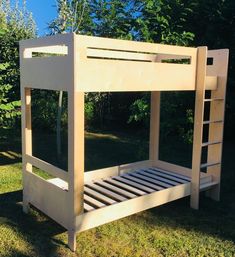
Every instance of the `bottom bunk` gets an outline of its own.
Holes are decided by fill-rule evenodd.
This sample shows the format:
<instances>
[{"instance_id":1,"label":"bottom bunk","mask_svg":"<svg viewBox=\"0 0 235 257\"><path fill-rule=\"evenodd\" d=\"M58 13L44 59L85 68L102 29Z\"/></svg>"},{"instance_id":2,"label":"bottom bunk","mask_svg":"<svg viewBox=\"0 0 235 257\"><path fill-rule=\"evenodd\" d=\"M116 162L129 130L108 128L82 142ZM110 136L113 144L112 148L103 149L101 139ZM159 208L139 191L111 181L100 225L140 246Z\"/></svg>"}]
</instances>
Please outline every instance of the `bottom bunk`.
<instances>
[{"instance_id":1,"label":"bottom bunk","mask_svg":"<svg viewBox=\"0 0 235 257\"><path fill-rule=\"evenodd\" d=\"M92 180L86 178L86 173L85 173L84 196L84 213L76 217L76 231L78 232L83 231L132 214L176 200L190 195L190 191L191 179L190 175L185 175L155 167L148 167L146 168L140 168L116 175L104 177L102 174L98 175L99 171L92 171L92 173L96 172L96 179ZM212 176L201 172L200 190L206 190L217 184L212 180ZM58 178L47 181L67 191L68 187L67 183Z\"/></svg>"}]
</instances>

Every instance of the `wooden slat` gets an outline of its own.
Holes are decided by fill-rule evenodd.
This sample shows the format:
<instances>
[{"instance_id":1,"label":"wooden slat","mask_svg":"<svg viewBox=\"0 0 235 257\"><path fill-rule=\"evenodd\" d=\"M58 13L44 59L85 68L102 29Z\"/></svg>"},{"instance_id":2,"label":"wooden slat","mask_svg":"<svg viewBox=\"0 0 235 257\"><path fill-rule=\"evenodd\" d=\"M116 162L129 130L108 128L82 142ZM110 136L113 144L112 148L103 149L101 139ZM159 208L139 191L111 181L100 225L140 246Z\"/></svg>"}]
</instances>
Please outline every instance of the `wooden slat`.
<instances>
[{"instance_id":1,"label":"wooden slat","mask_svg":"<svg viewBox=\"0 0 235 257\"><path fill-rule=\"evenodd\" d=\"M214 162L216 163L207 163L201 164L201 167L202 169L205 168L218 165L222 163L218 162Z\"/></svg>"},{"instance_id":2,"label":"wooden slat","mask_svg":"<svg viewBox=\"0 0 235 257\"><path fill-rule=\"evenodd\" d=\"M136 197L136 195L125 190L119 188L108 183L99 181L95 183L101 186L106 188L107 189L119 194L123 195L123 196L128 198L132 198Z\"/></svg>"},{"instance_id":3,"label":"wooden slat","mask_svg":"<svg viewBox=\"0 0 235 257\"><path fill-rule=\"evenodd\" d=\"M90 204L91 205L95 206L96 208L100 208L106 206L105 204L93 198L88 195L84 194L84 201Z\"/></svg>"},{"instance_id":4,"label":"wooden slat","mask_svg":"<svg viewBox=\"0 0 235 257\"><path fill-rule=\"evenodd\" d=\"M86 186L94 190L106 195L107 196L118 201L123 201L127 200L127 198L120 195L102 187L98 185L94 184L87 184Z\"/></svg>"},{"instance_id":5,"label":"wooden slat","mask_svg":"<svg viewBox=\"0 0 235 257\"><path fill-rule=\"evenodd\" d=\"M123 175L121 176L127 179L138 183L146 186L156 190L162 190L162 187L156 185L142 180L134 177L130 175Z\"/></svg>"},{"instance_id":6,"label":"wooden slat","mask_svg":"<svg viewBox=\"0 0 235 257\"><path fill-rule=\"evenodd\" d=\"M144 181L146 181L156 185L160 188L158 189L161 190L165 188L165 187L159 185L159 183L157 183L157 181L153 179L146 176L144 176L140 174L136 173L132 173L131 176L133 176Z\"/></svg>"},{"instance_id":7,"label":"wooden slat","mask_svg":"<svg viewBox=\"0 0 235 257\"><path fill-rule=\"evenodd\" d=\"M127 184L139 189L149 193L155 192L153 191L156 191L150 188L135 182L129 180L124 178L125 177L120 177L116 176L118 177L113 177L113 179L114 179Z\"/></svg>"},{"instance_id":8,"label":"wooden slat","mask_svg":"<svg viewBox=\"0 0 235 257\"><path fill-rule=\"evenodd\" d=\"M119 187L127 190L137 195L137 196L144 195L147 193L143 191L134 187L128 185L120 182L113 179L107 178L109 179L105 179L105 181Z\"/></svg>"},{"instance_id":9,"label":"wooden slat","mask_svg":"<svg viewBox=\"0 0 235 257\"><path fill-rule=\"evenodd\" d=\"M165 173L160 170L158 170L155 168L151 168L151 170L152 170L158 174L159 176L170 179L171 180L181 183L185 183L186 182L185 179L182 179L175 176L171 174L170 175Z\"/></svg>"},{"instance_id":10,"label":"wooden slat","mask_svg":"<svg viewBox=\"0 0 235 257\"><path fill-rule=\"evenodd\" d=\"M225 99L223 98L211 98L209 99L204 99L205 102L220 101L223 101Z\"/></svg>"},{"instance_id":11,"label":"wooden slat","mask_svg":"<svg viewBox=\"0 0 235 257\"><path fill-rule=\"evenodd\" d=\"M92 195L90 196L94 197L99 200L108 204L113 204L118 202L114 200L94 190L92 190L92 189L85 186L84 189L85 194Z\"/></svg>"},{"instance_id":12,"label":"wooden slat","mask_svg":"<svg viewBox=\"0 0 235 257\"><path fill-rule=\"evenodd\" d=\"M218 182L214 181L212 182L205 183L200 185L200 189L201 191L210 189L212 187L218 185Z\"/></svg>"},{"instance_id":13,"label":"wooden slat","mask_svg":"<svg viewBox=\"0 0 235 257\"><path fill-rule=\"evenodd\" d=\"M161 170L159 170L155 168L151 168L151 170L152 170L158 174L160 176L165 178L169 178L169 179L180 183L184 183L188 181L188 178L187 180L185 179L179 178L175 176L172 174L168 174Z\"/></svg>"},{"instance_id":14,"label":"wooden slat","mask_svg":"<svg viewBox=\"0 0 235 257\"><path fill-rule=\"evenodd\" d=\"M165 178L158 175L160 174L158 174L153 170L148 169L147 171L146 169L146 172L151 174L155 176L156 176L157 179L166 183L170 185L176 186L174 185L178 185L181 183Z\"/></svg>"},{"instance_id":15,"label":"wooden slat","mask_svg":"<svg viewBox=\"0 0 235 257\"><path fill-rule=\"evenodd\" d=\"M86 213L77 216L76 223L76 231L79 232L110 222L139 212L144 210L158 206L189 195L190 193L190 183L186 183L188 184L183 184L163 190L154 192L150 194L146 194L146 195L135 198L116 204L115 204Z\"/></svg>"},{"instance_id":16,"label":"wooden slat","mask_svg":"<svg viewBox=\"0 0 235 257\"><path fill-rule=\"evenodd\" d=\"M84 202L84 210L88 212L94 210L95 210L95 208Z\"/></svg>"},{"instance_id":17,"label":"wooden slat","mask_svg":"<svg viewBox=\"0 0 235 257\"><path fill-rule=\"evenodd\" d=\"M158 179L159 178L155 175L150 174L152 173L148 173L144 171L138 171L137 174L141 174L145 176L146 177L148 177L154 179L157 184L166 188L172 187L172 185L164 182Z\"/></svg>"},{"instance_id":18,"label":"wooden slat","mask_svg":"<svg viewBox=\"0 0 235 257\"><path fill-rule=\"evenodd\" d=\"M175 172L164 170L159 168L153 167L153 169L155 169L161 172L172 176L175 177L188 181L191 181L191 178L188 176L179 174Z\"/></svg>"},{"instance_id":19,"label":"wooden slat","mask_svg":"<svg viewBox=\"0 0 235 257\"><path fill-rule=\"evenodd\" d=\"M153 167L158 169L167 170L167 171L176 173L187 177L191 177L192 171L192 169L178 165L170 163L165 161L157 160L158 161L154 162Z\"/></svg>"},{"instance_id":20,"label":"wooden slat","mask_svg":"<svg viewBox=\"0 0 235 257\"><path fill-rule=\"evenodd\" d=\"M206 142L202 143L202 147L204 147L217 144L221 144L223 142L221 141L213 141L211 142Z\"/></svg>"},{"instance_id":21,"label":"wooden slat","mask_svg":"<svg viewBox=\"0 0 235 257\"><path fill-rule=\"evenodd\" d=\"M204 125L212 123L223 123L223 120L208 120L203 122Z\"/></svg>"},{"instance_id":22,"label":"wooden slat","mask_svg":"<svg viewBox=\"0 0 235 257\"><path fill-rule=\"evenodd\" d=\"M32 156L26 154L25 157L26 162L27 162L40 169L46 172L55 177L61 178L63 180L68 181L68 173L65 171L55 166L40 159L36 157Z\"/></svg>"}]
</instances>

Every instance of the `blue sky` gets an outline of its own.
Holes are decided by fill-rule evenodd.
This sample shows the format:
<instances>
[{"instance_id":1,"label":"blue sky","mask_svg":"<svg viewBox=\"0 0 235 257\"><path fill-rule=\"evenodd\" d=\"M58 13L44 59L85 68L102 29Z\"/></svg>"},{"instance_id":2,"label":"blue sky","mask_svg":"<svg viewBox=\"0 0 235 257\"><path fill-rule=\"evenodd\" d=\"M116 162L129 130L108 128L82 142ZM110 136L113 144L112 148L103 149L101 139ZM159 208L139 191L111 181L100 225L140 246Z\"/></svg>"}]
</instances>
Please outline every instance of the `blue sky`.
<instances>
[{"instance_id":1,"label":"blue sky","mask_svg":"<svg viewBox=\"0 0 235 257\"><path fill-rule=\"evenodd\" d=\"M46 35L44 34L49 31L47 29L48 25L47 24L56 17L56 8L55 6L56 0L27 0L27 9L32 12L38 29L38 35Z\"/></svg>"}]
</instances>

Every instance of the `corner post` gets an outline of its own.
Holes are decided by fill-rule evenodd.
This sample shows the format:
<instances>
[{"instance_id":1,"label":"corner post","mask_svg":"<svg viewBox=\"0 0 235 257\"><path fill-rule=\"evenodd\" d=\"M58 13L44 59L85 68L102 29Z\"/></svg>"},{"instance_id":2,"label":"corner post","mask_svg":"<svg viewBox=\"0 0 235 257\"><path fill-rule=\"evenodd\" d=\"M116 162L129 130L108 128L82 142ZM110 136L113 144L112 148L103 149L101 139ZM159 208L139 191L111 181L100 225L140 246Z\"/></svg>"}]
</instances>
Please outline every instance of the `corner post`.
<instances>
[{"instance_id":1,"label":"corner post","mask_svg":"<svg viewBox=\"0 0 235 257\"><path fill-rule=\"evenodd\" d=\"M190 204L191 208L196 209L200 208L199 207L200 181L201 159L203 132L204 109L205 87L206 72L207 58L207 47L198 47L197 54L196 78L196 88L195 103L194 124L193 147L192 166L191 189L191 195Z\"/></svg>"},{"instance_id":2,"label":"corner post","mask_svg":"<svg viewBox=\"0 0 235 257\"><path fill-rule=\"evenodd\" d=\"M149 148L149 158L153 163L154 164L158 161L159 157L159 147L160 127L160 92L158 91L153 91L155 92L151 92L151 99L150 118L150 129Z\"/></svg>"},{"instance_id":3,"label":"corner post","mask_svg":"<svg viewBox=\"0 0 235 257\"><path fill-rule=\"evenodd\" d=\"M72 251L76 251L76 217L83 212L83 202L84 180L84 93L76 91L77 81L77 65L78 59L76 36L74 33L72 36L73 44L73 48L71 52L71 59L74 64L73 75L74 77L72 86L68 92L68 166L69 178L68 185L69 201L70 217L69 215L68 240L69 247Z\"/></svg>"},{"instance_id":4,"label":"corner post","mask_svg":"<svg viewBox=\"0 0 235 257\"><path fill-rule=\"evenodd\" d=\"M32 165L26 162L25 158L25 154L32 155L32 132L31 111L31 89L26 87L23 79L21 75L20 81L21 87L21 122L22 144L22 165L23 187L23 211L28 214L29 209L29 205L27 187L26 176L26 172L32 172ZM30 57L33 55L24 51L24 47L20 44L20 69L22 69L22 62L23 58Z\"/></svg>"}]
</instances>

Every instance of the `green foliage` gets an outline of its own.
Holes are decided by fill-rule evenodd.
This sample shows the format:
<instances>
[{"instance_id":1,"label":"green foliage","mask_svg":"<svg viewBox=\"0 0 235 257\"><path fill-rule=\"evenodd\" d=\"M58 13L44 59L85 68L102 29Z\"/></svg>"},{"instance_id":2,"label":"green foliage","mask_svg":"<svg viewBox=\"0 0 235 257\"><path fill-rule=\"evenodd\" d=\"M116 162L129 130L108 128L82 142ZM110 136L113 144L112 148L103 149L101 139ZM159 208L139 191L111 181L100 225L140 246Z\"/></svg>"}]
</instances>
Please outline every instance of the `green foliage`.
<instances>
[{"instance_id":1,"label":"green foliage","mask_svg":"<svg viewBox=\"0 0 235 257\"><path fill-rule=\"evenodd\" d=\"M21 9L17 0L14 8L10 6L10 1L4 1L0 3L0 127L12 127L17 119L20 115L20 92L19 65L19 50L18 41L22 39L29 38L35 36L35 25L31 13L28 12L25 7L26 2L23 2L23 6Z\"/></svg>"},{"instance_id":2,"label":"green foliage","mask_svg":"<svg viewBox=\"0 0 235 257\"><path fill-rule=\"evenodd\" d=\"M85 104L85 112L86 126L94 119L94 111L95 107L94 102L91 101L87 101Z\"/></svg>"},{"instance_id":3,"label":"green foliage","mask_svg":"<svg viewBox=\"0 0 235 257\"><path fill-rule=\"evenodd\" d=\"M148 100L146 95L143 96L143 97L136 100L133 103L130 107L130 116L128 122L128 123L135 122L144 122L146 125L149 121L150 108L149 101L149 97Z\"/></svg>"},{"instance_id":4,"label":"green foliage","mask_svg":"<svg viewBox=\"0 0 235 257\"><path fill-rule=\"evenodd\" d=\"M38 129L49 129L51 132L56 130L56 120L58 108L58 105L59 91L45 90L39 90L36 89L32 90L32 116L33 128ZM67 130L68 120L67 108L68 102L67 94L63 91L64 95L62 103L61 124L62 130L65 131Z\"/></svg>"},{"instance_id":5,"label":"green foliage","mask_svg":"<svg viewBox=\"0 0 235 257\"><path fill-rule=\"evenodd\" d=\"M185 25L187 22L187 16L193 12L190 5L183 2L185 1L175 0L143 0L145 1L140 1L138 18L136 20L136 30L138 38L145 41L152 42L181 45L187 45L193 41L194 34L189 31L185 31Z\"/></svg>"},{"instance_id":6,"label":"green foliage","mask_svg":"<svg viewBox=\"0 0 235 257\"><path fill-rule=\"evenodd\" d=\"M189 5L185 5L182 1L165 1L160 0L156 1L142 0L131 1L117 0L112 1L102 0L81 1L63 0L57 0L57 10L58 14L57 18L53 20L49 27L52 33L60 33L76 31L82 34L93 35L116 38L138 40L152 42L160 42L169 44L188 45L193 39L193 34L184 29L187 15L192 12ZM116 100L120 98L119 94L109 93L90 93L86 95L86 107L87 125L94 123L103 127L104 123L109 119L118 121L122 123L124 118L129 123L144 124L148 127L149 109L149 99L145 95L141 93L125 98L126 102ZM127 111L123 110L125 106Z\"/></svg>"}]
</instances>

